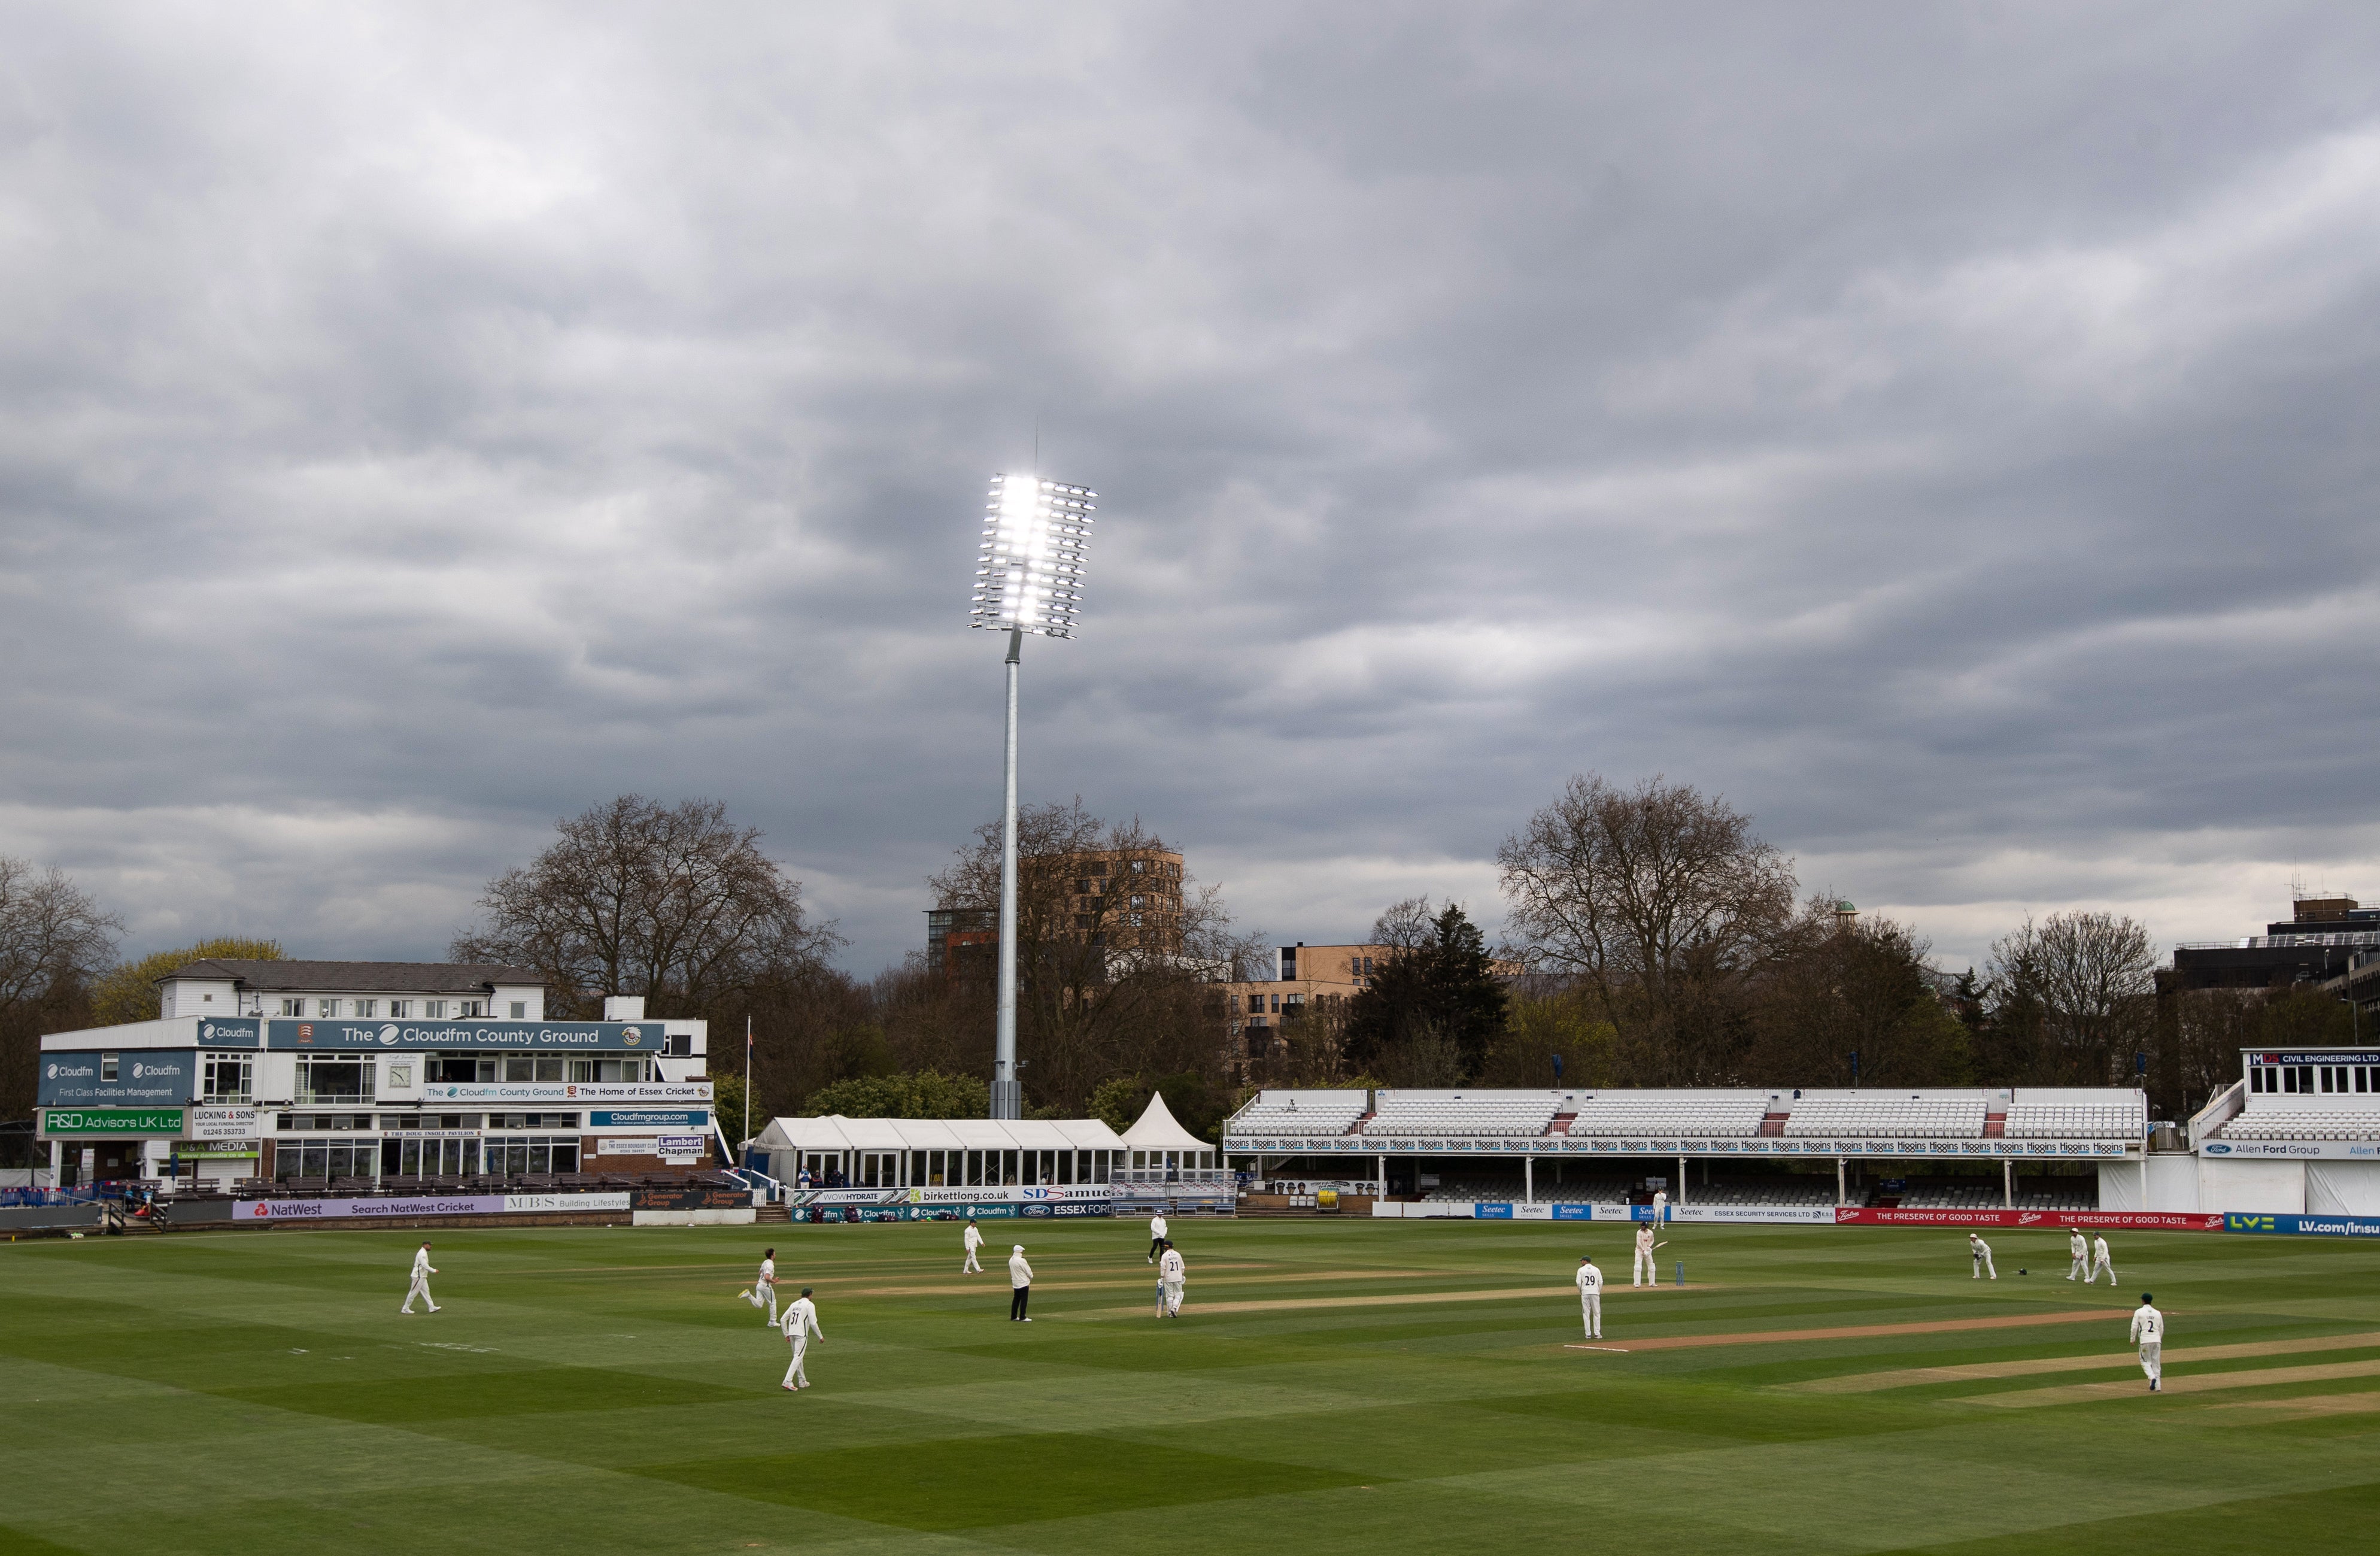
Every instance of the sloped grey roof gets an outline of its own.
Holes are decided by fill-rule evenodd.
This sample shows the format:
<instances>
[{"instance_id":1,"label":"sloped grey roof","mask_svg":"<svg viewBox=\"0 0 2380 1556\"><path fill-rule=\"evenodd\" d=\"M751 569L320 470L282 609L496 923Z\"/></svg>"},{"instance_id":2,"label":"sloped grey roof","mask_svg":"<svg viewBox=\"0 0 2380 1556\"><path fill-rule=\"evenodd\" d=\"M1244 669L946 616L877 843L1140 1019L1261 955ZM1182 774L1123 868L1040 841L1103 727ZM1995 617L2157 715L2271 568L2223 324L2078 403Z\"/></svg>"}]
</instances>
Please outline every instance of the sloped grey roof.
<instances>
[{"instance_id":1,"label":"sloped grey roof","mask_svg":"<svg viewBox=\"0 0 2380 1556\"><path fill-rule=\"evenodd\" d=\"M240 959L203 959L182 966L157 981L177 979L229 979L249 990L260 991L349 991L381 993L482 993L495 984L543 986L542 975L531 968L486 964Z\"/></svg>"}]
</instances>

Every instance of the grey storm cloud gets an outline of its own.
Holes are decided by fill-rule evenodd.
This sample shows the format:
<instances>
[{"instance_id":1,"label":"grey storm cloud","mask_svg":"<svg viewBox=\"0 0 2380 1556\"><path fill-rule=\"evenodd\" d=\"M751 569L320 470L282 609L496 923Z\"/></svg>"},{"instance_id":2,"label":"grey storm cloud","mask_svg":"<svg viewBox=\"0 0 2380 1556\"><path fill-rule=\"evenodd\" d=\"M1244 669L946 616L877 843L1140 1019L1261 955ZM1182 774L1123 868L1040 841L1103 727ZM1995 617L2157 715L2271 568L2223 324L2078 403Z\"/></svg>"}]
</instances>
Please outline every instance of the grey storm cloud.
<instances>
[{"instance_id":1,"label":"grey storm cloud","mask_svg":"<svg viewBox=\"0 0 2380 1556\"><path fill-rule=\"evenodd\" d=\"M1025 790L1154 825L1256 926L1284 939L1345 939L1410 892L1463 897L1495 924L1494 845L1580 769L1723 790L1821 886L1911 921L1957 962L2030 910L2115 906L2168 939L2233 935L2279 909L2290 873L2370 885L2376 395L2380 379L2380 14L2354 6L964 6L16 7L0 26L0 848L65 865L129 918L138 947L237 929L319 954L437 954L489 875L534 851L555 818L620 792L723 797L841 921L864 974L917 942L926 876L997 803L999 644L964 623L986 476L1031 464L1103 493L1082 638L1026 650Z\"/></svg>"}]
</instances>

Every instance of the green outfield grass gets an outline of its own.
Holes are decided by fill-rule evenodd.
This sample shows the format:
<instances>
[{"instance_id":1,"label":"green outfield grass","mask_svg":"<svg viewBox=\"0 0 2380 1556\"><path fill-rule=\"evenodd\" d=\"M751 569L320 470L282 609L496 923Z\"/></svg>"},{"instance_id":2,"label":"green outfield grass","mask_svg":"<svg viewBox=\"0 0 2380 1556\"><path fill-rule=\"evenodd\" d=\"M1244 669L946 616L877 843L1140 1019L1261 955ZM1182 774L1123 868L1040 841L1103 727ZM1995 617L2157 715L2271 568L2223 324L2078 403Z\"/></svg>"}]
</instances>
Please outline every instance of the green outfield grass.
<instances>
[{"instance_id":1,"label":"green outfield grass","mask_svg":"<svg viewBox=\"0 0 2380 1556\"><path fill-rule=\"evenodd\" d=\"M2002 1279L1972 1282L1961 1233L1867 1228L1678 1229L1663 1264L1683 1258L1688 1288L1630 1292L1622 1230L1524 1222L1177 1222L1192 1277L1184 1317L1157 1320L1140 1222L990 1223L989 1275L963 1278L953 1226L461 1231L436 1234L438 1316L398 1316L414 1234L390 1231L198 1234L0 1245L0 1550L266 1556L283 1551L951 1551L1508 1552L1610 1548L1633 1556L1728 1551L2370 1551L2380 1536L2380 1247L2324 1239L2116 1234L2119 1290L2069 1285L2061 1234L1993 1233ZM789 1286L816 1285L826 1339L812 1348L807 1393L780 1392L785 1345L734 1296L769 1240ZM2124 1335L2143 1288L2170 1315L2168 1392L2147 1395ZM1569 1281L1583 1250L1607 1270L1607 1350L1585 1351ZM2089 1313L2105 1317L2040 1325L1785 1339L1816 1330ZM1038 1270L1032 1326L1007 1322L1006 1247L1021 1238Z\"/></svg>"}]
</instances>

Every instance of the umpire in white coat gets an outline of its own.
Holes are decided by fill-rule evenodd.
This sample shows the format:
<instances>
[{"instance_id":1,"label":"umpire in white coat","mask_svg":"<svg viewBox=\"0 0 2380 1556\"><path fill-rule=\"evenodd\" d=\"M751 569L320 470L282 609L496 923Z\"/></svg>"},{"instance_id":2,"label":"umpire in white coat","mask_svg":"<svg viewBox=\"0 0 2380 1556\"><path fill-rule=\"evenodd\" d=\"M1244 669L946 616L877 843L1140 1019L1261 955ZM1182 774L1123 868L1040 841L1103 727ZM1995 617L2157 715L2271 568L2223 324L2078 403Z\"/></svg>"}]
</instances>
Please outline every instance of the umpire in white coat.
<instances>
[{"instance_id":1,"label":"umpire in white coat","mask_svg":"<svg viewBox=\"0 0 2380 1556\"><path fill-rule=\"evenodd\" d=\"M1024 1245L1015 1245L1008 1263L1012 1282L1012 1321L1032 1321L1027 1313L1033 1271L1025 1256Z\"/></svg>"}]
</instances>

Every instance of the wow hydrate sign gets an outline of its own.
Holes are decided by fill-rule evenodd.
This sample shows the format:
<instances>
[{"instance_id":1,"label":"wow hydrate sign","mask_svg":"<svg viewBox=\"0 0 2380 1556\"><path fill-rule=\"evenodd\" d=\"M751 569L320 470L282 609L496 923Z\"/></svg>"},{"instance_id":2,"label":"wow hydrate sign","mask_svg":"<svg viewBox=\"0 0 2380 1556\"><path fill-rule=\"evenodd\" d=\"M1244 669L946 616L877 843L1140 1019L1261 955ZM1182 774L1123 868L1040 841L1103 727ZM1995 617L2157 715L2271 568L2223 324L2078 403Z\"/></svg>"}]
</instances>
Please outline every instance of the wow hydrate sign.
<instances>
[{"instance_id":1,"label":"wow hydrate sign","mask_svg":"<svg viewBox=\"0 0 2380 1556\"><path fill-rule=\"evenodd\" d=\"M295 1020L276 1019L266 1022L268 1049L347 1052L358 1051L485 1050L551 1052L577 1051L661 1052L662 1032L659 1023L544 1022L477 1020L457 1022Z\"/></svg>"}]
</instances>

